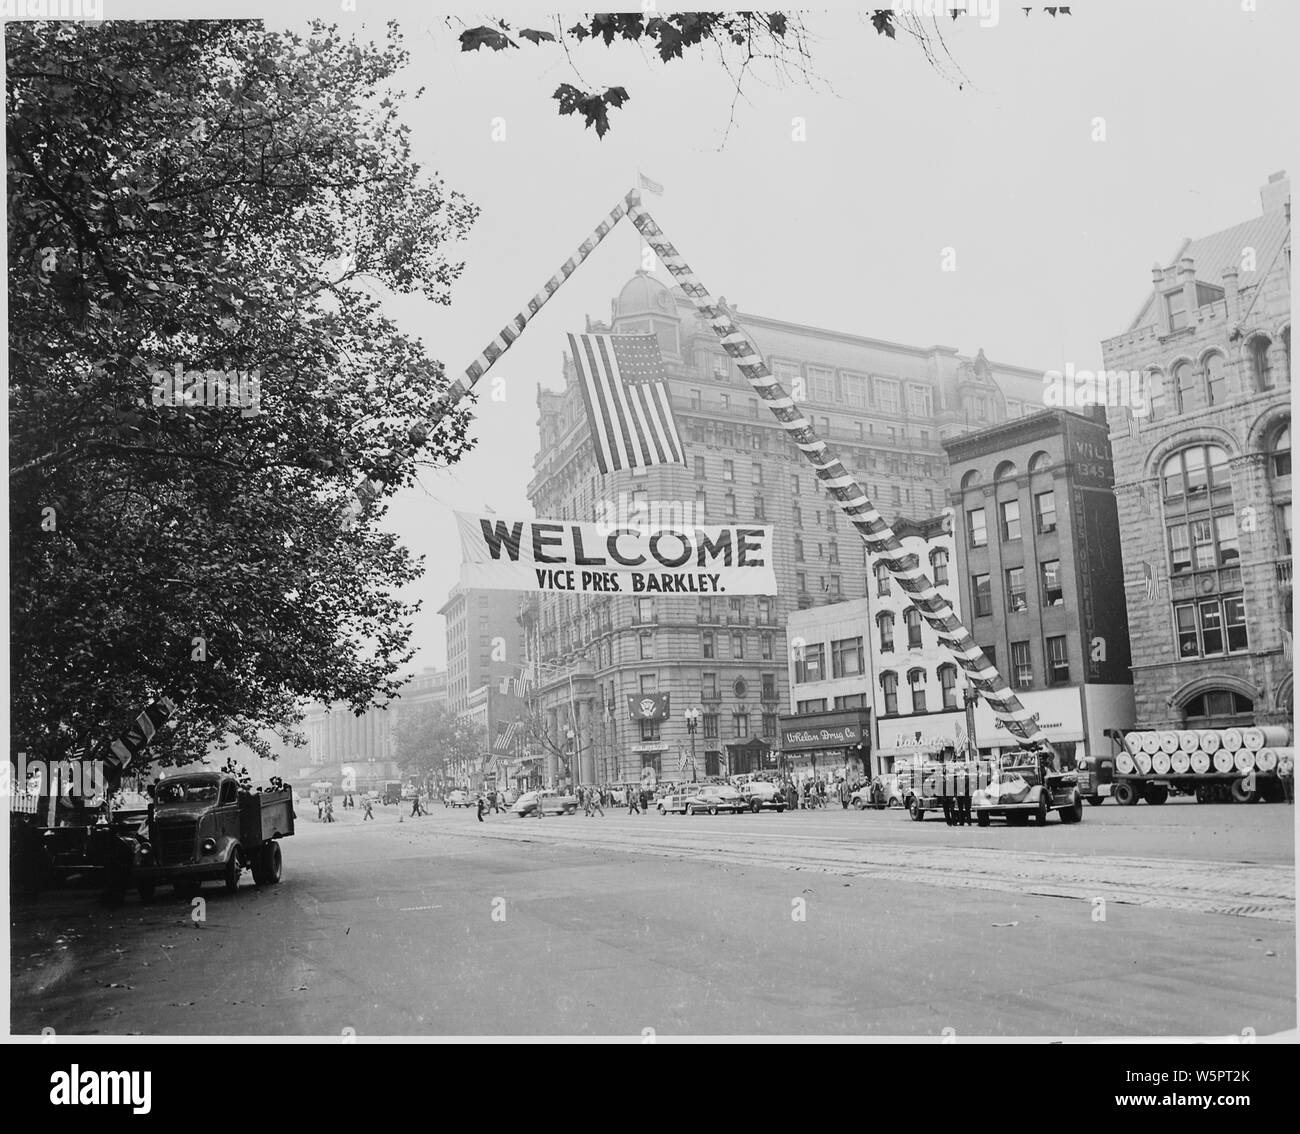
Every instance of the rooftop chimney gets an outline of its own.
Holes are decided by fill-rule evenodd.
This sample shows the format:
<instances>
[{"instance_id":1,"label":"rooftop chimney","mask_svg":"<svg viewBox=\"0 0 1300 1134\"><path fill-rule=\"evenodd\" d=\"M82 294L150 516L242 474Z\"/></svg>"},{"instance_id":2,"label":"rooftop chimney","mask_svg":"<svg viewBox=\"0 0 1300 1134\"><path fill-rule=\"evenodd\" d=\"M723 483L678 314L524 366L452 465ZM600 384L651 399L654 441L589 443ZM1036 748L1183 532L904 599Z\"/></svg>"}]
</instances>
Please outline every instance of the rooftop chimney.
<instances>
[{"instance_id":1,"label":"rooftop chimney","mask_svg":"<svg viewBox=\"0 0 1300 1134\"><path fill-rule=\"evenodd\" d=\"M1223 268L1222 275L1228 314L1234 322L1239 321L1238 269L1234 266Z\"/></svg>"},{"instance_id":2,"label":"rooftop chimney","mask_svg":"<svg viewBox=\"0 0 1300 1134\"><path fill-rule=\"evenodd\" d=\"M1282 209L1290 198L1290 183L1285 171L1280 171L1271 175L1267 184L1260 189L1262 212L1267 213Z\"/></svg>"},{"instance_id":3,"label":"rooftop chimney","mask_svg":"<svg viewBox=\"0 0 1300 1134\"><path fill-rule=\"evenodd\" d=\"M1185 256L1179 260L1179 276L1184 295L1184 304L1188 326L1194 325L1196 318L1196 313L1199 305L1193 258Z\"/></svg>"}]
</instances>

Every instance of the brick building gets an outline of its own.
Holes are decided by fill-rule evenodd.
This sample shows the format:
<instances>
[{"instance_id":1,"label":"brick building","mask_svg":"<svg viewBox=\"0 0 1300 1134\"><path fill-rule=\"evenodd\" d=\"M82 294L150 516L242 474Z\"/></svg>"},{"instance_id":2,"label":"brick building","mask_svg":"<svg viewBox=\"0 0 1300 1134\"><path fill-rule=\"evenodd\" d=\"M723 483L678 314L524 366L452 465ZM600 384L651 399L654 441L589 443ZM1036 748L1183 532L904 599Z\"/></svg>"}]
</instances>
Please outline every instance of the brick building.
<instances>
[{"instance_id":1,"label":"brick building","mask_svg":"<svg viewBox=\"0 0 1300 1134\"><path fill-rule=\"evenodd\" d=\"M1040 726L1063 759L1112 751L1103 729L1132 726L1134 710L1121 543L1105 414L1101 409L1085 415L1051 409L944 442L951 463L958 569L964 623L1028 710L1038 713ZM1017 745L982 699L975 708L976 744L982 752Z\"/></svg>"},{"instance_id":2,"label":"brick building","mask_svg":"<svg viewBox=\"0 0 1300 1134\"><path fill-rule=\"evenodd\" d=\"M1105 367L1141 372L1149 386L1150 413L1111 413L1111 440L1124 553L1138 720L1145 726L1218 726L1241 722L1291 725L1293 712L1291 642L1290 317L1290 186L1284 174L1275 174L1261 190L1261 215L1209 236L1185 241L1169 265L1154 267L1149 293L1128 330L1102 343Z\"/></svg>"},{"instance_id":3,"label":"brick building","mask_svg":"<svg viewBox=\"0 0 1300 1134\"><path fill-rule=\"evenodd\" d=\"M516 591L474 589L456 585L439 611L446 619L447 703L453 712L460 714L469 710L472 691L505 678L520 676L523 659L523 635L518 620L520 593Z\"/></svg>"},{"instance_id":4,"label":"brick building","mask_svg":"<svg viewBox=\"0 0 1300 1134\"><path fill-rule=\"evenodd\" d=\"M681 712L689 706L703 710L696 750L721 756L729 745L779 744L777 715L789 706L786 622L792 611L868 595L870 577L864 546L770 412L765 409L685 295L638 271L613 302L609 324L589 323L588 331L657 334L688 464L599 476L572 361L564 358L563 390L538 393L540 446L528 492L536 515L557 520L666 515L705 522L754 521L773 525L778 595L715 598L529 595L521 606L529 656L547 664L535 694L547 734L556 739L576 728L579 777L625 781L651 766L662 777L678 776L689 757L690 738ZM1042 404L1042 372L962 356L949 346L914 347L745 313L735 315L790 394L803 401L816 429L857 476L878 508L932 514L942 510L949 488L942 438L1018 416ZM672 713L666 721L630 721L625 699L641 692L669 693ZM559 771L551 759L547 779Z\"/></svg>"}]
</instances>

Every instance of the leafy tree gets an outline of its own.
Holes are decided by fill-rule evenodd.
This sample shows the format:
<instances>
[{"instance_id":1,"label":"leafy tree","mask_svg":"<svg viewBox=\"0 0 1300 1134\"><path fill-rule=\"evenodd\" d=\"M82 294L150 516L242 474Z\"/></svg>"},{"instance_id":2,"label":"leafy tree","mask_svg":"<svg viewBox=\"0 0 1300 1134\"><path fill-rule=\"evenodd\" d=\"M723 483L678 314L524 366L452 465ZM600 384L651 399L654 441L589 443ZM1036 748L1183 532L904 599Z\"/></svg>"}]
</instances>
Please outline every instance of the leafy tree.
<instances>
[{"instance_id":1,"label":"leafy tree","mask_svg":"<svg viewBox=\"0 0 1300 1134\"><path fill-rule=\"evenodd\" d=\"M467 449L463 411L422 426L448 384L440 363L380 313L376 291L416 292L445 305L462 266L445 252L474 222L476 207L413 162L393 80L408 59L393 25L381 45L357 44L316 23L303 35L270 33L254 22L108 22L95 26L51 22L6 24L9 242L12 735L13 747L55 758L115 735L160 693L178 700L177 728L163 732L150 752L165 762L191 759L229 733L267 755L256 729L289 727L300 699L349 702L356 710L393 694L418 604L400 602L395 591L419 574L420 562L378 525L390 493L410 482L421 464L455 462ZM157 404L176 369L244 376L244 407ZM352 488L363 475L383 488L358 510Z\"/></svg>"},{"instance_id":2,"label":"leafy tree","mask_svg":"<svg viewBox=\"0 0 1300 1134\"><path fill-rule=\"evenodd\" d=\"M445 776L449 765L479 757L485 750L487 739L482 729L440 705L425 705L408 714L403 712L394 728L395 758L403 773L415 776L424 782Z\"/></svg>"}]
</instances>

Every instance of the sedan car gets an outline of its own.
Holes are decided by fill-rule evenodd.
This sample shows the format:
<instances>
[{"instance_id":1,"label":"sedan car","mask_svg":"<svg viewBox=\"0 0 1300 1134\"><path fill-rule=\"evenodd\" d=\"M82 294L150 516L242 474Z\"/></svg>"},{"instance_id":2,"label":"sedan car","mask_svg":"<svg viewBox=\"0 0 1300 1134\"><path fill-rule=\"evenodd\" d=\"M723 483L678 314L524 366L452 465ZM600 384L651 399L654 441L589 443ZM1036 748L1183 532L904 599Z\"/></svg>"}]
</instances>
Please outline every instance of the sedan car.
<instances>
[{"instance_id":1,"label":"sedan car","mask_svg":"<svg viewBox=\"0 0 1300 1134\"><path fill-rule=\"evenodd\" d=\"M510 812L521 817L536 815L540 806L542 815L576 814L577 805L576 796L561 795L553 790L524 792L510 808Z\"/></svg>"},{"instance_id":2,"label":"sedan car","mask_svg":"<svg viewBox=\"0 0 1300 1134\"><path fill-rule=\"evenodd\" d=\"M750 810L756 813L763 810L785 811L787 804L785 797L777 785L768 781L752 779L738 789L745 800Z\"/></svg>"},{"instance_id":3,"label":"sedan car","mask_svg":"<svg viewBox=\"0 0 1300 1134\"><path fill-rule=\"evenodd\" d=\"M679 792L668 793L657 801L657 809L660 814L677 813L683 814L687 813L687 805L689 800L697 797L700 793L698 789L685 789Z\"/></svg>"},{"instance_id":4,"label":"sedan car","mask_svg":"<svg viewBox=\"0 0 1300 1134\"><path fill-rule=\"evenodd\" d=\"M706 787L686 801L685 814L694 815L704 812L714 816L722 811L739 812L747 810L749 806L744 796L733 788L718 785Z\"/></svg>"},{"instance_id":5,"label":"sedan car","mask_svg":"<svg viewBox=\"0 0 1300 1134\"><path fill-rule=\"evenodd\" d=\"M451 792L447 798L447 804L451 807L468 807L472 806L471 800L468 792L458 789Z\"/></svg>"}]
</instances>

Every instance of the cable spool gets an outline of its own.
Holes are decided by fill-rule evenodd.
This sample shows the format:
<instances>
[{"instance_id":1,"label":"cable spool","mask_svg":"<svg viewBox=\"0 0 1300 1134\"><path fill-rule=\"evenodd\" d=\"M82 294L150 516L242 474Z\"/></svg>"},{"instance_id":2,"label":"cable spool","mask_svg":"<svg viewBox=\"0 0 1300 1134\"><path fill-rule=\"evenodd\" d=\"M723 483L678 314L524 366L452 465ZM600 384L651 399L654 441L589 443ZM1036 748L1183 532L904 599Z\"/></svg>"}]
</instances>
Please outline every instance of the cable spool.
<instances>
[{"instance_id":1,"label":"cable spool","mask_svg":"<svg viewBox=\"0 0 1300 1134\"><path fill-rule=\"evenodd\" d=\"M1211 756L1222 747L1219 730L1204 730L1200 732L1200 749Z\"/></svg>"},{"instance_id":2,"label":"cable spool","mask_svg":"<svg viewBox=\"0 0 1300 1134\"><path fill-rule=\"evenodd\" d=\"M1146 775L1151 772L1152 762L1152 756L1145 752L1137 753L1134 759L1137 769L1141 774Z\"/></svg>"},{"instance_id":3,"label":"cable spool","mask_svg":"<svg viewBox=\"0 0 1300 1134\"><path fill-rule=\"evenodd\" d=\"M1276 751L1271 748L1264 748L1255 753L1255 767L1261 772L1272 772L1278 767L1278 757Z\"/></svg>"},{"instance_id":4,"label":"cable spool","mask_svg":"<svg viewBox=\"0 0 1300 1134\"><path fill-rule=\"evenodd\" d=\"M1234 755L1234 766L1237 771L1244 774L1255 770L1255 753L1248 749L1242 748L1237 751Z\"/></svg>"},{"instance_id":5,"label":"cable spool","mask_svg":"<svg viewBox=\"0 0 1300 1134\"><path fill-rule=\"evenodd\" d=\"M1242 748L1242 736L1240 730L1233 728L1229 728L1220 731L1222 748L1234 753Z\"/></svg>"},{"instance_id":6,"label":"cable spool","mask_svg":"<svg viewBox=\"0 0 1300 1134\"><path fill-rule=\"evenodd\" d=\"M1158 745L1160 751L1167 754L1171 754L1179 748L1178 733L1171 731L1161 731L1158 735Z\"/></svg>"},{"instance_id":7,"label":"cable spool","mask_svg":"<svg viewBox=\"0 0 1300 1134\"><path fill-rule=\"evenodd\" d=\"M1153 754L1159 750L1159 740L1157 732L1143 732L1141 742L1141 751L1149 755Z\"/></svg>"},{"instance_id":8,"label":"cable spool","mask_svg":"<svg viewBox=\"0 0 1300 1134\"><path fill-rule=\"evenodd\" d=\"M1117 772L1124 775L1131 775L1135 769L1134 757L1127 752L1117 754L1115 766Z\"/></svg>"},{"instance_id":9,"label":"cable spool","mask_svg":"<svg viewBox=\"0 0 1300 1134\"><path fill-rule=\"evenodd\" d=\"M1172 755L1170 762L1171 770L1177 774L1187 774L1191 767L1192 752L1180 751Z\"/></svg>"},{"instance_id":10,"label":"cable spool","mask_svg":"<svg viewBox=\"0 0 1300 1134\"><path fill-rule=\"evenodd\" d=\"M1179 749L1183 752L1189 754L1197 750L1200 746L1200 736L1198 732L1191 730L1182 730L1177 733Z\"/></svg>"},{"instance_id":11,"label":"cable spool","mask_svg":"<svg viewBox=\"0 0 1300 1134\"><path fill-rule=\"evenodd\" d=\"M1202 750L1196 752L1191 754L1191 766L1194 773L1202 775L1208 773L1212 764L1212 758L1210 754Z\"/></svg>"},{"instance_id":12,"label":"cable spool","mask_svg":"<svg viewBox=\"0 0 1300 1134\"><path fill-rule=\"evenodd\" d=\"M1132 731L1124 735L1123 739L1123 743L1127 753L1131 756L1141 749L1142 741L1144 734L1138 731Z\"/></svg>"},{"instance_id":13,"label":"cable spool","mask_svg":"<svg viewBox=\"0 0 1300 1134\"><path fill-rule=\"evenodd\" d=\"M1151 759L1151 765L1153 773L1159 775L1168 775L1171 765L1171 755L1163 751L1154 755Z\"/></svg>"},{"instance_id":14,"label":"cable spool","mask_svg":"<svg viewBox=\"0 0 1300 1134\"><path fill-rule=\"evenodd\" d=\"M1283 726L1261 726L1242 730L1243 746L1253 751L1257 751L1267 748L1276 748L1287 744L1287 729Z\"/></svg>"},{"instance_id":15,"label":"cable spool","mask_svg":"<svg viewBox=\"0 0 1300 1134\"><path fill-rule=\"evenodd\" d=\"M1221 773L1229 773L1233 771L1234 767L1234 754L1224 749L1220 749L1218 752L1214 753L1212 760L1215 771Z\"/></svg>"}]
</instances>

